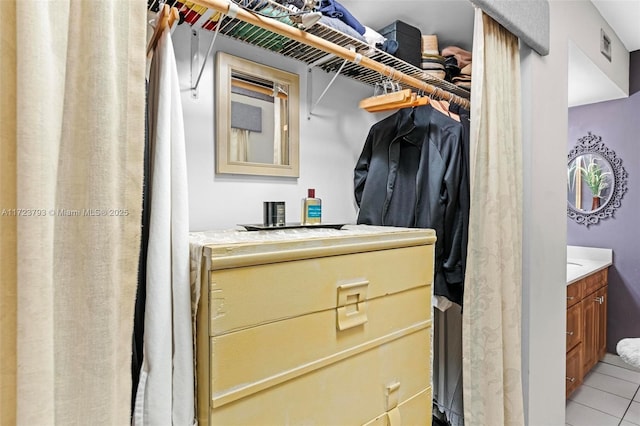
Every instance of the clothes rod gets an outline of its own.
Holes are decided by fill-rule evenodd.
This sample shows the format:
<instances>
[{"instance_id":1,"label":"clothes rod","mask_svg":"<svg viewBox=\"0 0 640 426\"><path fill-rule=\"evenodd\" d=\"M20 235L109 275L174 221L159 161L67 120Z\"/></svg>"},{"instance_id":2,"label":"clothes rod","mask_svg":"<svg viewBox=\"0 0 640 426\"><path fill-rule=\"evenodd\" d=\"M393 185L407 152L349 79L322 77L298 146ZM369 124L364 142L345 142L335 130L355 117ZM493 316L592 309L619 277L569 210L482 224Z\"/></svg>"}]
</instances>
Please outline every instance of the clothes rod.
<instances>
[{"instance_id":1,"label":"clothes rod","mask_svg":"<svg viewBox=\"0 0 640 426\"><path fill-rule=\"evenodd\" d=\"M319 37L273 19L255 14L241 8L227 0L193 0L193 3L215 10L227 16L232 5L238 19L296 41L316 48L344 59L353 62L387 77L423 92L462 106L470 110L470 104L468 100L449 92L444 89L405 74L400 71L376 61Z\"/></svg>"}]
</instances>

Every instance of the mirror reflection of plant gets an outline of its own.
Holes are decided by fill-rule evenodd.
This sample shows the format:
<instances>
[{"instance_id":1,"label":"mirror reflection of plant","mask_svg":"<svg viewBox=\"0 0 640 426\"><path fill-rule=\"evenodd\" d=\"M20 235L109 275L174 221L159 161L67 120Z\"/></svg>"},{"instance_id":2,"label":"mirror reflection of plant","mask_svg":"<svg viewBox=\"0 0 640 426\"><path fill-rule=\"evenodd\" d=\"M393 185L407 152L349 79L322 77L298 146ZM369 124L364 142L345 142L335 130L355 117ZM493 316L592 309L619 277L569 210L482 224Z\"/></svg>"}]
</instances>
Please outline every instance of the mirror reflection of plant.
<instances>
[{"instance_id":1,"label":"mirror reflection of plant","mask_svg":"<svg viewBox=\"0 0 640 426\"><path fill-rule=\"evenodd\" d=\"M601 165L597 163L597 159L590 155L589 163L584 167L578 167L582 176L594 197L602 198L602 191L608 187L609 187L609 176L612 172L603 172Z\"/></svg>"},{"instance_id":2,"label":"mirror reflection of plant","mask_svg":"<svg viewBox=\"0 0 640 426\"><path fill-rule=\"evenodd\" d=\"M577 158L575 160L571 162L569 168L568 166L567 175L567 180L568 188L569 192L574 192L575 188L576 180Z\"/></svg>"}]
</instances>

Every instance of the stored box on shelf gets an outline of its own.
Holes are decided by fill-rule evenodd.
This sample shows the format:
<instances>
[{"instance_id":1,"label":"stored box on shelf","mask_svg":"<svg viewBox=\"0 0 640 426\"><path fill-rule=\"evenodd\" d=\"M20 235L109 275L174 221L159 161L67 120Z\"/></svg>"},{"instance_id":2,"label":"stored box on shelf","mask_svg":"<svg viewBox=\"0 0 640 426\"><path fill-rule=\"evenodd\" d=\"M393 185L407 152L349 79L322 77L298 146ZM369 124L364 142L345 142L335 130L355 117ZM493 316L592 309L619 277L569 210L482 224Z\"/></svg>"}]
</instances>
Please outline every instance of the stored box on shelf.
<instances>
[{"instance_id":1,"label":"stored box on shelf","mask_svg":"<svg viewBox=\"0 0 640 426\"><path fill-rule=\"evenodd\" d=\"M377 31L387 39L395 40L398 44L398 48L394 56L417 67L421 67L421 31L417 28L399 20L398 20Z\"/></svg>"}]
</instances>

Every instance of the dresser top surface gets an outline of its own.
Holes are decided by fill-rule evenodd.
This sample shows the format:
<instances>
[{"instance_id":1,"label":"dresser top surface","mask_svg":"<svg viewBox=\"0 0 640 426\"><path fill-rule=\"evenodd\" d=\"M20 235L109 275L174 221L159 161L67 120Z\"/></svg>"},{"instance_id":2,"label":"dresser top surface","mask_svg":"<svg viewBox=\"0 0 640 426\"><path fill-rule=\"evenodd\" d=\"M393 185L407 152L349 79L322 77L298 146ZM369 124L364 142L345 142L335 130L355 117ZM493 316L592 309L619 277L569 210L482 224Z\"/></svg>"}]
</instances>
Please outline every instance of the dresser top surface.
<instances>
[{"instance_id":1,"label":"dresser top surface","mask_svg":"<svg viewBox=\"0 0 640 426\"><path fill-rule=\"evenodd\" d=\"M346 225L341 229L330 229L324 228L312 229L306 228L263 231L246 231L237 229L227 230L215 230L190 233L190 243L192 247L198 246L205 248L205 256L219 257L242 256L273 252L299 250L316 250L334 247L371 246L367 249L386 248L432 244L436 241L435 231L428 229L421 229L358 225Z\"/></svg>"}]
</instances>

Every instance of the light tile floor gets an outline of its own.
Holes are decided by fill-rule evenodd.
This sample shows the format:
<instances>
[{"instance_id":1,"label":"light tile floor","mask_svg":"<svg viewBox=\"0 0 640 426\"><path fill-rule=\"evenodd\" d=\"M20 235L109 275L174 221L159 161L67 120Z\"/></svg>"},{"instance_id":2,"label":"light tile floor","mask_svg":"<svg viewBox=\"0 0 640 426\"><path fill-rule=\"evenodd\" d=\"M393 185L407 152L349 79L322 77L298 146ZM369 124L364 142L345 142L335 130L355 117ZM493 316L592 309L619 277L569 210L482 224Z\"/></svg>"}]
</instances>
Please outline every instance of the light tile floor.
<instances>
[{"instance_id":1,"label":"light tile floor","mask_svg":"<svg viewBox=\"0 0 640 426\"><path fill-rule=\"evenodd\" d=\"M603 360L597 364L585 378L583 385L572 394L566 405L566 425L573 426L640 426L640 371L627 364L616 355L606 354Z\"/></svg>"}]
</instances>

